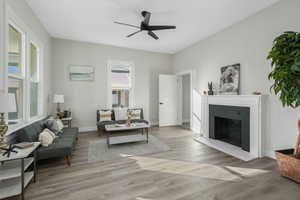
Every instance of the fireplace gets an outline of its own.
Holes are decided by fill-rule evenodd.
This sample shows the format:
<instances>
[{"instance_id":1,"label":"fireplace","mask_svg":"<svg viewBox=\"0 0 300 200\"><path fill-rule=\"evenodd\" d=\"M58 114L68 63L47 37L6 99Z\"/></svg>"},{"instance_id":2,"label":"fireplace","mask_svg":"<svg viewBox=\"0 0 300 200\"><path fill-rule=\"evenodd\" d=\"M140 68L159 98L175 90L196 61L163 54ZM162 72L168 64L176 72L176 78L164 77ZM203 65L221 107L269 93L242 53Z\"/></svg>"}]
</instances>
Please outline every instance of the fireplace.
<instances>
[{"instance_id":1,"label":"fireplace","mask_svg":"<svg viewBox=\"0 0 300 200\"><path fill-rule=\"evenodd\" d=\"M229 106L219 105L215 105L209 104L209 137L212 139L219 140L230 144L236 146L241 147L244 151L250 152L250 108L248 107Z\"/></svg>"}]
</instances>

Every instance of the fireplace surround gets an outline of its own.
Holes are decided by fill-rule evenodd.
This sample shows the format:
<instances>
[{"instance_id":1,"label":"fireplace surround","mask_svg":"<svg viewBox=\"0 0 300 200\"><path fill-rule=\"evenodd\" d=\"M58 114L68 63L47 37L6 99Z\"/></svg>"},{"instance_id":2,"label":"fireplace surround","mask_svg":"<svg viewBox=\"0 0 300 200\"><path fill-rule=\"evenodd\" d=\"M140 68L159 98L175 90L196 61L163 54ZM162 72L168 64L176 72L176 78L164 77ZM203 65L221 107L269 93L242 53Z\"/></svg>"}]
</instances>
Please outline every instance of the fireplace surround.
<instances>
[{"instance_id":1,"label":"fireplace surround","mask_svg":"<svg viewBox=\"0 0 300 200\"><path fill-rule=\"evenodd\" d=\"M236 157L242 160L247 161L262 157L266 154L263 151L263 144L267 142L264 138L263 134L266 130L266 117L267 113L268 113L266 109L267 95L213 95L215 96L202 95L200 104L199 115L198 114L200 124L199 129L195 131L199 133L195 135L195 140L218 150ZM210 134L210 106L220 106L223 108L228 108L227 114L230 113L234 115L235 109L236 107L248 109L249 113L249 148L246 144L243 148L242 136L241 139L241 145L236 144L240 142L238 136L235 141L230 143L226 137L221 138L217 136L217 137ZM216 117L217 123L231 123L230 128L232 133L233 128L240 128L244 127L240 121L235 118L221 115ZM231 119L229 122L223 122L224 118ZM243 134L247 134L245 130ZM244 121L248 121L246 118ZM244 142L245 145L247 142Z\"/></svg>"}]
</instances>

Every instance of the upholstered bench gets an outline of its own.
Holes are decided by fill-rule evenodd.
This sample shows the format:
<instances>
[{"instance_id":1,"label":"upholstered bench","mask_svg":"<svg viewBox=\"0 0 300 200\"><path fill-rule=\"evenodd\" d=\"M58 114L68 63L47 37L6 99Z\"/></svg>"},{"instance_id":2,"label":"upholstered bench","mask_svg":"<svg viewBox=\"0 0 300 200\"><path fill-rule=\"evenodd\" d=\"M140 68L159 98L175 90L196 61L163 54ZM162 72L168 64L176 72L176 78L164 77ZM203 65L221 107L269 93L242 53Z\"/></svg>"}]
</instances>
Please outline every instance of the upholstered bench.
<instances>
[{"instance_id":1,"label":"upholstered bench","mask_svg":"<svg viewBox=\"0 0 300 200\"><path fill-rule=\"evenodd\" d=\"M104 109L100 110L97 110L97 126L99 133L100 134L105 133L105 125L122 124L124 124L128 121L125 119L118 119L114 110L115 109ZM131 123L144 123L148 124L150 123L146 120L144 120L143 111L143 109L141 108L136 108L132 109L126 109L125 111L127 112L139 110L140 111L140 115L138 118L140 119L133 119L132 118ZM101 117L101 112L105 112L106 113L110 112L111 114L111 116L107 118L106 116L105 119L102 119Z\"/></svg>"}]
</instances>

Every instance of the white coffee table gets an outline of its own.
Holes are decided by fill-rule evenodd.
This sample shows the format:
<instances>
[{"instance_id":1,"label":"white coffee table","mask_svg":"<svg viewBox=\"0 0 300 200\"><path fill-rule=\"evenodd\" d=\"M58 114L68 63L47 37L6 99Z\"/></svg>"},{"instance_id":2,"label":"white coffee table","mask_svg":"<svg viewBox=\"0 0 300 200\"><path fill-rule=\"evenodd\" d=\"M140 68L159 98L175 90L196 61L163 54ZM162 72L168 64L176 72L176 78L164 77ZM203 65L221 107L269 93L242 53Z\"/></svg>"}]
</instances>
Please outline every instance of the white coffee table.
<instances>
[{"instance_id":1,"label":"white coffee table","mask_svg":"<svg viewBox=\"0 0 300 200\"><path fill-rule=\"evenodd\" d=\"M137 124L132 124L129 126L122 124L107 125L105 126L107 142L107 146L110 147L110 145L117 144L135 142L146 141L148 144L149 138L149 131L150 125L145 123L135 123Z\"/></svg>"}]
</instances>

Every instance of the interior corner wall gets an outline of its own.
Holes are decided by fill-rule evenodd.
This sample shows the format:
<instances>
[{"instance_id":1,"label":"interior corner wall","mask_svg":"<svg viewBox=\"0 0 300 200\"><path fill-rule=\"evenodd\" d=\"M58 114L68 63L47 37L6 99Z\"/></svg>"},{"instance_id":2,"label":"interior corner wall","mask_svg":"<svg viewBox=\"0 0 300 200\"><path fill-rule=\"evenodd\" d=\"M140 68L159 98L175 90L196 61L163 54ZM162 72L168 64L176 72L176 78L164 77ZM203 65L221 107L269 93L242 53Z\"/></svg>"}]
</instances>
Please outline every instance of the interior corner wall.
<instances>
[{"instance_id":1,"label":"interior corner wall","mask_svg":"<svg viewBox=\"0 0 300 200\"><path fill-rule=\"evenodd\" d=\"M132 61L135 65L135 107L140 107L144 109L144 114L146 119L151 121L152 124L158 124L158 76L161 72L167 74L172 72L171 61L171 55L167 54L155 53L143 51L98 44L94 44L61 39L56 39L52 38L52 57L53 69L52 73L53 93L65 94L65 103L62 105L64 109L71 109L74 121L74 125L80 127L81 131L94 130L96 127L96 109L106 108L108 91L107 88L107 63L110 60L125 61ZM95 80L91 82L79 81L69 81L68 68L71 65L89 65L95 67Z\"/></svg>"},{"instance_id":2,"label":"interior corner wall","mask_svg":"<svg viewBox=\"0 0 300 200\"><path fill-rule=\"evenodd\" d=\"M182 118L184 123L189 122L190 122L190 116L191 118L190 110L191 106L190 104L191 100L190 96L191 98L190 78L190 74L186 74L182 76L182 98L183 96L182 103Z\"/></svg>"},{"instance_id":3,"label":"interior corner wall","mask_svg":"<svg viewBox=\"0 0 300 200\"><path fill-rule=\"evenodd\" d=\"M28 27L43 44L43 52L44 56L43 65L43 86L44 96L43 101L44 115L48 114L51 108L52 104L49 104L48 99L49 94L51 94L51 77L50 79L51 73L51 37L35 15L32 10L24 0L5 0L5 4L11 8L15 15L17 15L19 19L21 19L24 24ZM2 27L0 22L0 31L4 32L5 28L4 29L5 25ZM3 73L3 78L7 75ZM0 14L4 16L6 14L2 13ZM3 87L7 87L5 83ZM0 42L3 47L2 43ZM6 66L6 64L3 65ZM1 72L0 75L1 77Z\"/></svg>"},{"instance_id":4,"label":"interior corner wall","mask_svg":"<svg viewBox=\"0 0 300 200\"><path fill-rule=\"evenodd\" d=\"M297 133L297 121L300 117L300 109L283 108L282 104L280 103L279 98L270 93L269 89L272 83L268 80L267 76L271 69L270 63L266 58L268 53L272 47L272 43L275 37L286 31L300 31L300 11L299 13L300 4L300 0L283 0L278 3L235 25L206 39L201 41L194 45L179 52L173 56L173 73L192 69L195 73L193 77L193 88L202 93L207 89L207 82L212 81L218 85L220 76L220 68L223 66L239 63L241 64L241 94L252 94L255 90L269 95L267 104L267 128L263 135L263 153L268 156L274 157L274 150L284 148L291 148L295 145Z\"/></svg>"}]
</instances>

